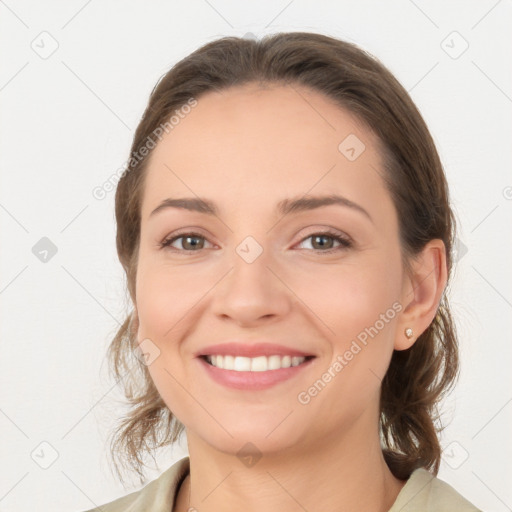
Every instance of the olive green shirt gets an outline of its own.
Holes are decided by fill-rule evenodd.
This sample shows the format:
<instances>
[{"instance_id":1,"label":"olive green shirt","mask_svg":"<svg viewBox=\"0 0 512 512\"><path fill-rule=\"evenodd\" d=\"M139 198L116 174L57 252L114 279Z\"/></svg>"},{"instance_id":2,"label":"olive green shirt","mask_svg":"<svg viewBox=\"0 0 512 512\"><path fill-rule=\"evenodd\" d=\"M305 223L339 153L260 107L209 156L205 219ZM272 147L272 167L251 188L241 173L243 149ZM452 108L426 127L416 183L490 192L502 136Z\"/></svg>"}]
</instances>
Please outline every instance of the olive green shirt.
<instances>
[{"instance_id":1,"label":"olive green shirt","mask_svg":"<svg viewBox=\"0 0 512 512\"><path fill-rule=\"evenodd\" d=\"M389 512L482 512L464 498L448 484L434 476L424 469L417 469L412 474L400 492ZM189 472L189 456L178 461L157 478L138 491L132 493L86 512L173 512L175 499L180 485Z\"/></svg>"}]
</instances>

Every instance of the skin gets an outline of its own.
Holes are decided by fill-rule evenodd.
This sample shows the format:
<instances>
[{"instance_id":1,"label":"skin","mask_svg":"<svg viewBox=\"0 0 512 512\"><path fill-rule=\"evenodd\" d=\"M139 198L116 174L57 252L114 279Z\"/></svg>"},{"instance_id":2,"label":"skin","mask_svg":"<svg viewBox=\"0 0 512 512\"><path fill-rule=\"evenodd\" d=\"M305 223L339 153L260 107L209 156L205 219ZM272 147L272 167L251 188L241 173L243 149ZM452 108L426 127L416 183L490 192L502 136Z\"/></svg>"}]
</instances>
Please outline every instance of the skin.
<instances>
[{"instance_id":1,"label":"skin","mask_svg":"<svg viewBox=\"0 0 512 512\"><path fill-rule=\"evenodd\" d=\"M396 210L379 173L382 168L377 138L355 118L316 92L300 87L249 84L201 96L196 107L158 143L150 159L141 209L141 239L136 286L137 340L151 340L161 354L147 367L161 397L186 428L191 470L179 491L175 509L181 512L193 507L201 512L241 510L292 511L333 510L387 512L405 483L393 477L382 456L378 433L379 391L393 351L409 348L434 318L446 281L445 249L441 240L432 240L412 263L411 274L403 269ZM263 338L316 355L312 363L291 379L259 392L229 389L211 380L194 356L199 349L230 339L250 342ZM298 402L297 394L311 387L367 326L372 326L395 302L402 308L307 405ZM365 209L371 219L355 208L333 205L282 216L274 210L279 200L307 195L340 194ZM149 215L167 197L200 197L215 201L220 209L217 217L171 207ZM365 144L365 151L351 162L338 150L339 143L353 133ZM264 251L250 264L235 251L247 236L252 236ZM262 456L257 463L248 468L235 454L249 441ZM200 234L196 250L183 238L174 241L172 248L159 248L160 241L192 231ZM332 228L353 241L347 249L329 236L318 244L315 235ZM408 326L415 332L410 340L403 333Z\"/></svg>"}]
</instances>

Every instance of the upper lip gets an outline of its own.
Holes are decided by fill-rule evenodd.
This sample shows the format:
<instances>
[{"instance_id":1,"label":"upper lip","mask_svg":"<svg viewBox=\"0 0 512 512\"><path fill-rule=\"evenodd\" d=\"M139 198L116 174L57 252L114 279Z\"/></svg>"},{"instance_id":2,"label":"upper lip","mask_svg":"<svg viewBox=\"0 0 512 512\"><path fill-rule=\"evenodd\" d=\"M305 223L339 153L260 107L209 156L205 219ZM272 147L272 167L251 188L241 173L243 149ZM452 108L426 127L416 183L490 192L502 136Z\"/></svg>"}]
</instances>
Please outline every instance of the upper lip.
<instances>
[{"instance_id":1,"label":"upper lip","mask_svg":"<svg viewBox=\"0 0 512 512\"><path fill-rule=\"evenodd\" d=\"M283 356L287 355L303 357L312 356L314 355L297 349L273 343L262 342L250 343L239 341L232 341L208 346L201 349L196 353L196 357L211 355L226 355L251 357L278 355Z\"/></svg>"}]
</instances>

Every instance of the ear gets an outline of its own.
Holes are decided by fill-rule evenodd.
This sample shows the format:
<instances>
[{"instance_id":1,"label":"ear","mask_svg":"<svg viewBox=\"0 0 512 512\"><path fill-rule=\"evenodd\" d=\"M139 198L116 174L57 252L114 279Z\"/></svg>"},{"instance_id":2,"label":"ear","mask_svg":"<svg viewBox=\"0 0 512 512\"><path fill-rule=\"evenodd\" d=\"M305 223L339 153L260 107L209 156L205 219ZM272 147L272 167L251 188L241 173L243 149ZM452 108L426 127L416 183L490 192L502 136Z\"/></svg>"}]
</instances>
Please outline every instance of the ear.
<instances>
[{"instance_id":1,"label":"ear","mask_svg":"<svg viewBox=\"0 0 512 512\"><path fill-rule=\"evenodd\" d=\"M436 239L428 242L424 248L411 262L411 269L409 273L405 274L402 292L401 302L404 308L397 323L397 333L394 346L395 350L405 350L411 347L418 338L428 327L436 316L437 310L447 283L446 249L442 240ZM412 330L412 336L405 335L408 329Z\"/></svg>"}]
</instances>

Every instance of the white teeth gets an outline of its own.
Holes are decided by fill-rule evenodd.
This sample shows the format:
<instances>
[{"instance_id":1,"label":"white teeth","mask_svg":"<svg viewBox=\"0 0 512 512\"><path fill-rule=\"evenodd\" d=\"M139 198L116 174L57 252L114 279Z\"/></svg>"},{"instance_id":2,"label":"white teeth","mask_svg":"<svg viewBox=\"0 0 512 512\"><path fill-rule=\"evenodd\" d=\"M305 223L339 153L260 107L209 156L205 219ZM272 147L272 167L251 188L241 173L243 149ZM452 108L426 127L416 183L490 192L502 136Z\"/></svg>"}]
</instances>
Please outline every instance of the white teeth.
<instances>
[{"instance_id":1,"label":"white teeth","mask_svg":"<svg viewBox=\"0 0 512 512\"><path fill-rule=\"evenodd\" d=\"M302 358L297 356L293 356L291 359L291 366L295 366L299 365L302 362L304 358Z\"/></svg>"},{"instance_id":2,"label":"white teeth","mask_svg":"<svg viewBox=\"0 0 512 512\"><path fill-rule=\"evenodd\" d=\"M233 368L232 369L236 371L250 371L251 367L251 359L246 357L235 357L234 360ZM230 369L223 365L222 368L225 369ZM219 355L218 357L217 355L217 361L218 359Z\"/></svg>"},{"instance_id":3,"label":"white teeth","mask_svg":"<svg viewBox=\"0 0 512 512\"><path fill-rule=\"evenodd\" d=\"M268 368L267 357L263 356L259 356L261 357L256 357L251 359L251 371L255 372L258 371L265 371L270 368Z\"/></svg>"},{"instance_id":4,"label":"white teeth","mask_svg":"<svg viewBox=\"0 0 512 512\"><path fill-rule=\"evenodd\" d=\"M279 369L281 366L281 357L277 355L273 355L268 357L268 369L271 370Z\"/></svg>"},{"instance_id":5,"label":"white teeth","mask_svg":"<svg viewBox=\"0 0 512 512\"><path fill-rule=\"evenodd\" d=\"M306 359L305 357L284 355L286 356L274 355L268 356L260 356L253 358L239 356L223 355L210 355L206 357L209 363L218 368L237 371L246 372L250 371L254 372L258 372L283 368L287 368L291 366L297 366L303 363Z\"/></svg>"},{"instance_id":6,"label":"white teeth","mask_svg":"<svg viewBox=\"0 0 512 512\"><path fill-rule=\"evenodd\" d=\"M290 367L291 365L292 360L291 356L284 356L281 360L281 366L284 368Z\"/></svg>"}]
</instances>

